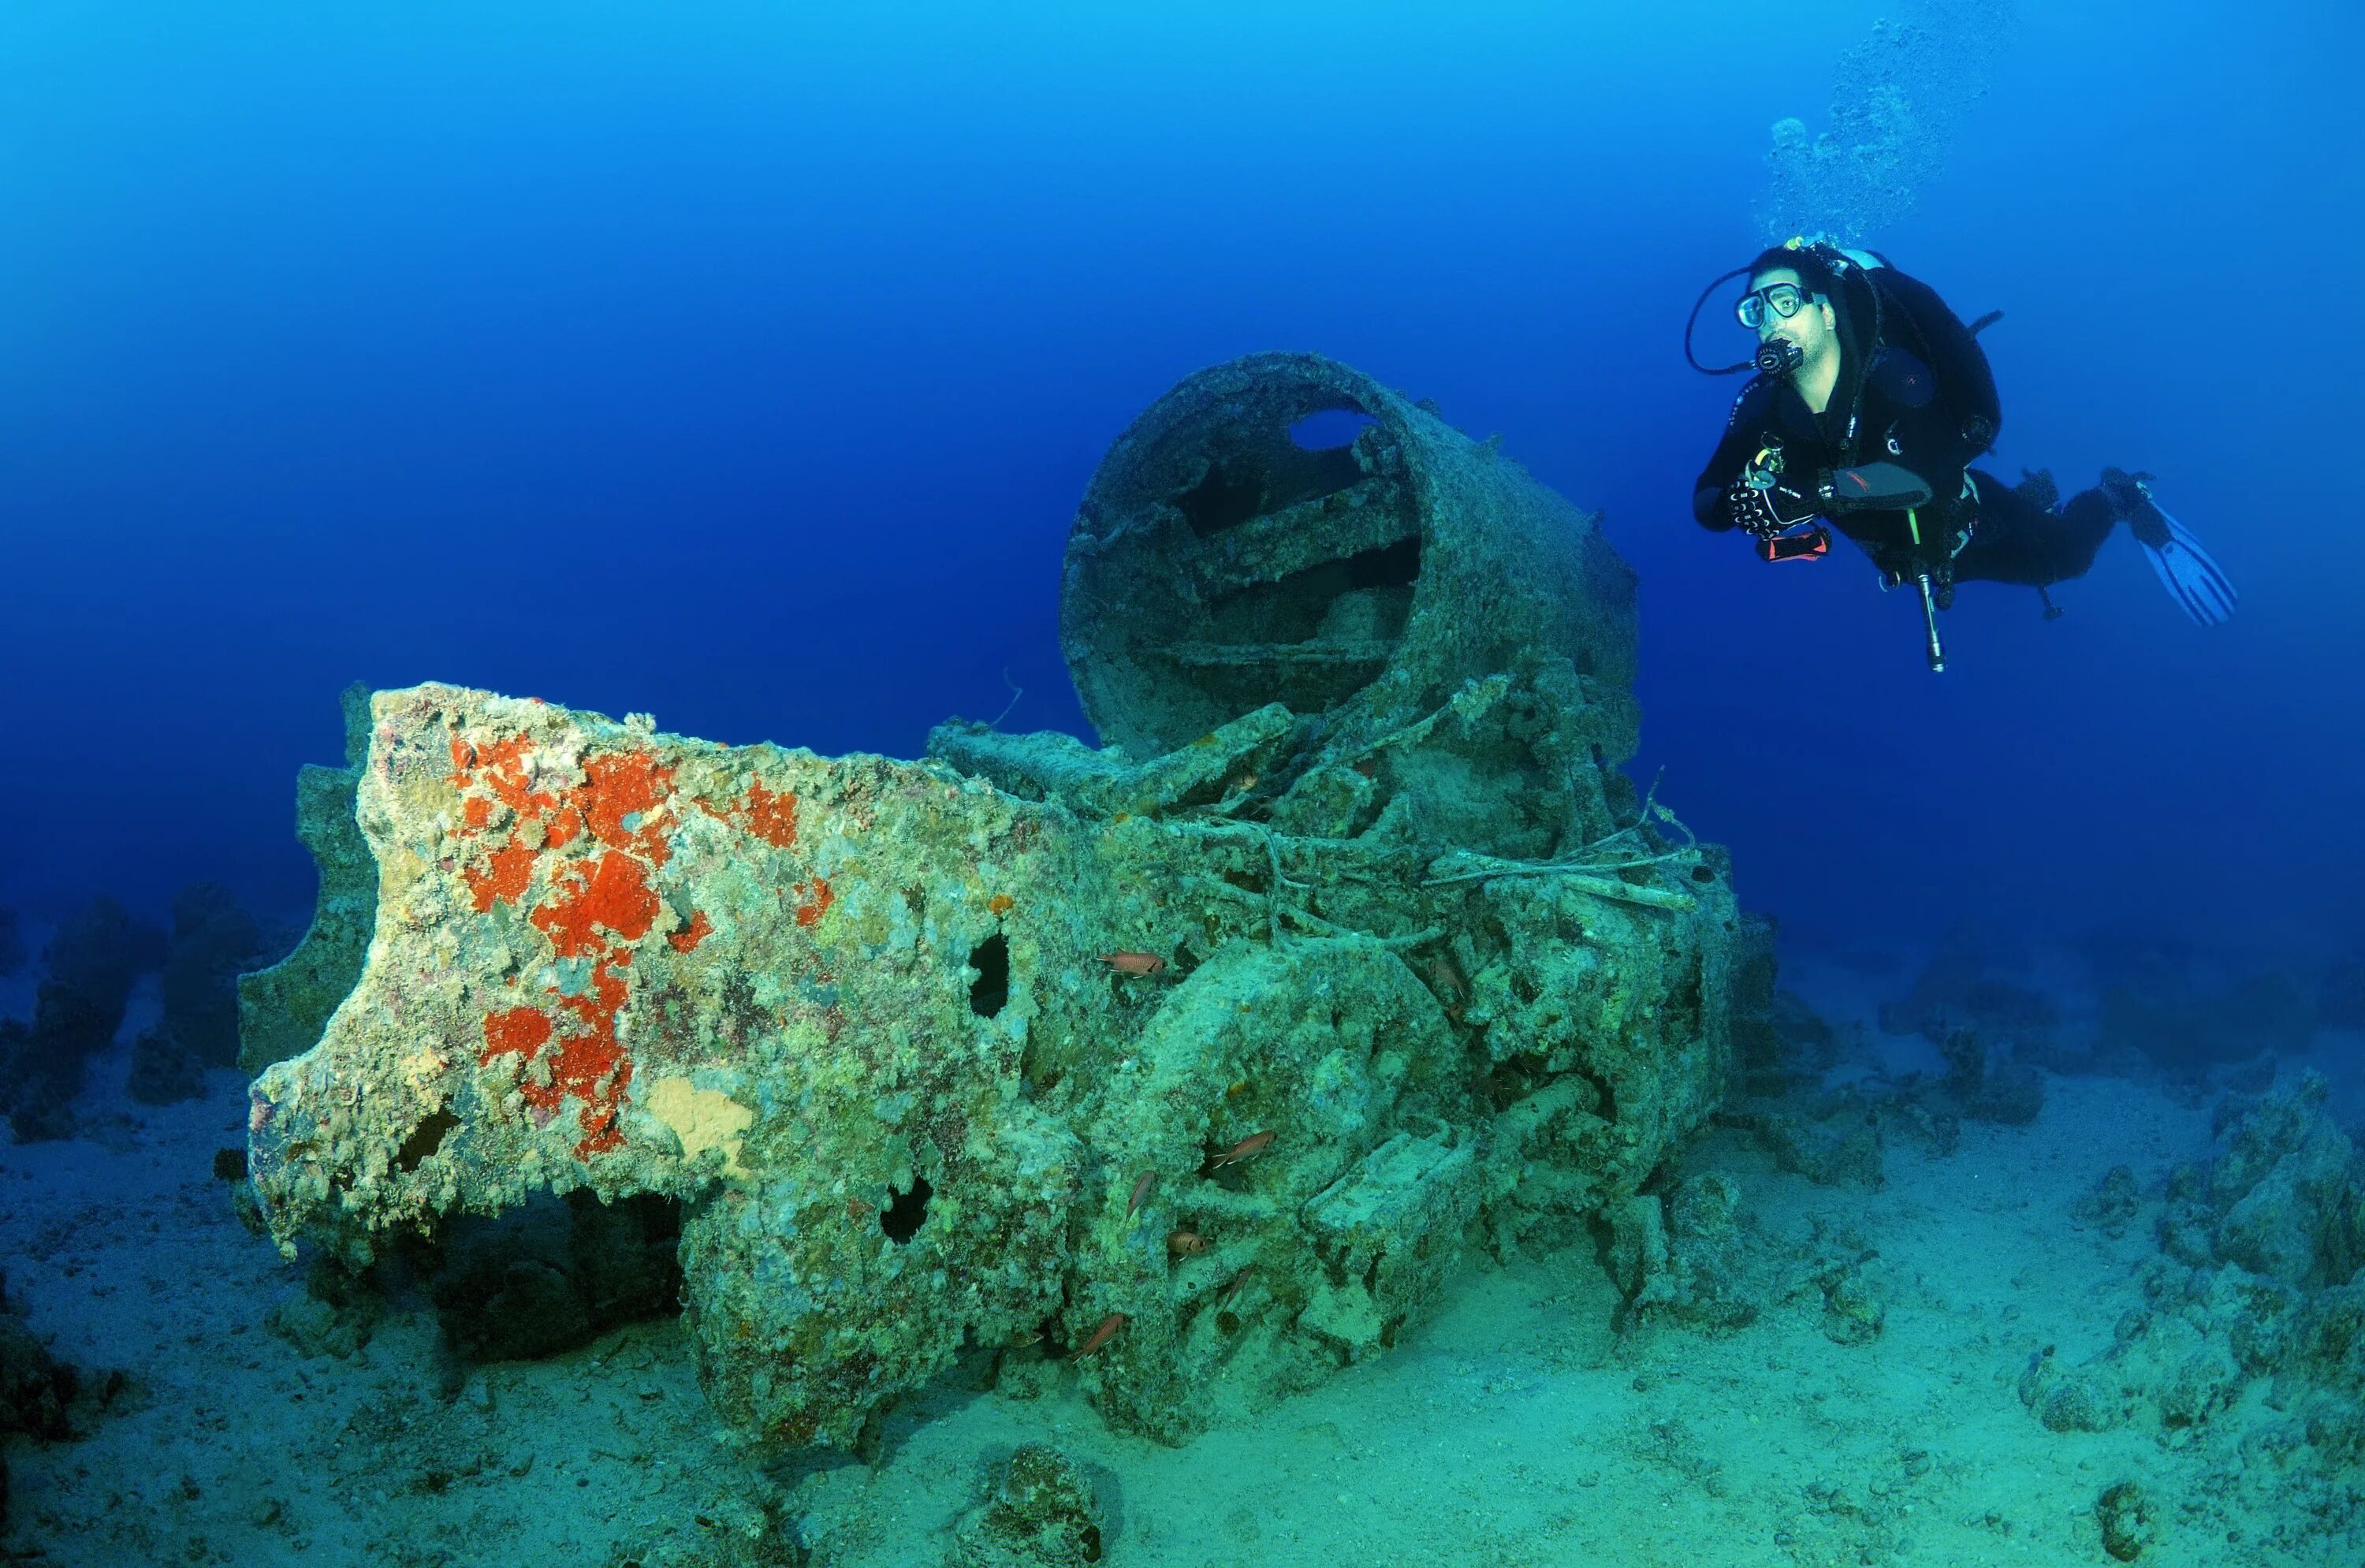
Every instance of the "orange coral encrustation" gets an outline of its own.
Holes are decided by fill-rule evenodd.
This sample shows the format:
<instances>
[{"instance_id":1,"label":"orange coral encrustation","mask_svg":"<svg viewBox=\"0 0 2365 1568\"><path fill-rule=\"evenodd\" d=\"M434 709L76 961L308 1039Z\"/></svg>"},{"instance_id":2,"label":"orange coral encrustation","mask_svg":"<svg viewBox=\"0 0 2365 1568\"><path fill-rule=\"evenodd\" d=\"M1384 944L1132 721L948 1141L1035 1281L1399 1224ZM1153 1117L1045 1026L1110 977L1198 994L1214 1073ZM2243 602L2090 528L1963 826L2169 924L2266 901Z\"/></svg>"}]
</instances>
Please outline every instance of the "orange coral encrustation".
<instances>
[{"instance_id":1,"label":"orange coral encrustation","mask_svg":"<svg viewBox=\"0 0 2365 1568\"><path fill-rule=\"evenodd\" d=\"M741 801L721 808L701 797L692 802L711 815L740 828L780 850L794 847L798 833L798 797L791 791L773 791L758 781L751 781Z\"/></svg>"},{"instance_id":2,"label":"orange coral encrustation","mask_svg":"<svg viewBox=\"0 0 2365 1568\"><path fill-rule=\"evenodd\" d=\"M579 1100L577 1158L617 1148L623 1142L618 1120L633 1070L616 1026L629 995L630 946L651 932L663 907L649 877L668 860L673 769L643 750L585 756L582 781L555 791L540 787L530 766L532 739L515 734L478 746L457 735L452 738L453 784L464 796L458 838L477 839L493 831L496 804L512 814L508 838L462 868L477 912L488 912L497 902L522 908L559 958L591 959L589 979L574 995L551 986L552 1004L510 1008L488 1014L480 1063L514 1052L532 1060L555 1043L545 1081L528 1071L520 1081L519 1094L544 1123L572 1096ZM600 848L596 853L561 853L587 831ZM544 888L540 900L528 903L537 873Z\"/></svg>"},{"instance_id":3,"label":"orange coral encrustation","mask_svg":"<svg viewBox=\"0 0 2365 1568\"><path fill-rule=\"evenodd\" d=\"M486 1015L481 1064L510 1053L532 1061L549 1048L546 1080L526 1072L517 1092L544 1124L573 1096L580 1102L578 1159L622 1147L619 1117L634 1067L618 1032L636 943L651 933L665 907L650 878L670 859L678 816L673 786L676 769L642 749L586 755L581 761L582 782L545 789L532 766L533 742L522 734L477 745L456 734L451 738L452 784L464 797L454 836L464 841L488 840L459 867L478 913L502 902L522 910L559 958L591 961L589 974L579 991L546 987L550 1003L506 1008ZM720 809L701 797L689 803L777 848L790 848L797 839L797 795L751 781L743 799ZM797 883L796 924L810 928L835 898L825 878ZM689 954L715 930L705 911L692 910L687 925L666 935L675 952ZM562 853L587 833L598 848Z\"/></svg>"}]
</instances>

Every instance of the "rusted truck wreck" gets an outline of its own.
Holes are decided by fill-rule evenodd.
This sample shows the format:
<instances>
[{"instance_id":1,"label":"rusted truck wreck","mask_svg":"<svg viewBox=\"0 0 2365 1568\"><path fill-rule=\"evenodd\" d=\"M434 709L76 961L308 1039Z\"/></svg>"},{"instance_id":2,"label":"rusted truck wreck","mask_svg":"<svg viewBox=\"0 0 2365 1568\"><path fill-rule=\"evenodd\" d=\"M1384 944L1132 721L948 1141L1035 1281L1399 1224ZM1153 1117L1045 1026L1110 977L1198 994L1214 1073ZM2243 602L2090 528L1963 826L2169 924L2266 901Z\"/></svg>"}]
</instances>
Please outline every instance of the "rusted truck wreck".
<instances>
[{"instance_id":1,"label":"rusted truck wreck","mask_svg":"<svg viewBox=\"0 0 2365 1568\"><path fill-rule=\"evenodd\" d=\"M513 1204L539 1187L679 1199L688 1321L715 1407L753 1438L848 1445L881 1411L966 1355L998 1354L1013 1378L1070 1361L1111 1421L1174 1440L1382 1350L1436 1296L1466 1247L1561 1243L1635 1190L1724 1092L1740 975L1762 945L1737 911L1727 863L1618 771L1635 746L1633 578L1586 517L1496 452L1355 372L1313 356L1261 355L1192 376L1146 412L1106 455L1066 546L1061 638L1086 713L1108 745L948 722L918 761L713 745L538 701L437 685L375 694L346 778L375 873L374 916L343 907L290 972L342 992L316 1045L263 1068L252 1087L251 1172L271 1230L364 1261L389 1231ZM1360 415L1351 442L1310 451L1290 433L1311 415ZM250 1014L291 1008L288 975L249 977ZM316 780L311 810L348 809Z\"/></svg>"}]
</instances>

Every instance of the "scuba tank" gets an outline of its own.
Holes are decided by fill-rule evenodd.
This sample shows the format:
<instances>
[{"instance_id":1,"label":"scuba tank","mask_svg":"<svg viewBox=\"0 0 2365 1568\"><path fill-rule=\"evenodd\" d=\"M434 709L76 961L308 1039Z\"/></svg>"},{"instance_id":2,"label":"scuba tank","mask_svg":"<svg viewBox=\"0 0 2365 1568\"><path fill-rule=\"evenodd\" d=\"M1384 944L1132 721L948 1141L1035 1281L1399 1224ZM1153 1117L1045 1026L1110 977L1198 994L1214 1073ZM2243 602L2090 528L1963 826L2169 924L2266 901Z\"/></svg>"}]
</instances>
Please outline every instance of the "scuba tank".
<instances>
[{"instance_id":1,"label":"scuba tank","mask_svg":"<svg viewBox=\"0 0 2365 1568\"><path fill-rule=\"evenodd\" d=\"M1905 349L1932 369L1939 394L1960 421L1961 435L1973 458L1990 450L2001 427L2000 399L1990 362L1977 341L1976 329L1967 326L1934 290L1871 252L1844 252L1860 260L1861 274L1878 300L1881 342ZM1995 320L2001 312L1981 319L1980 329Z\"/></svg>"}]
</instances>

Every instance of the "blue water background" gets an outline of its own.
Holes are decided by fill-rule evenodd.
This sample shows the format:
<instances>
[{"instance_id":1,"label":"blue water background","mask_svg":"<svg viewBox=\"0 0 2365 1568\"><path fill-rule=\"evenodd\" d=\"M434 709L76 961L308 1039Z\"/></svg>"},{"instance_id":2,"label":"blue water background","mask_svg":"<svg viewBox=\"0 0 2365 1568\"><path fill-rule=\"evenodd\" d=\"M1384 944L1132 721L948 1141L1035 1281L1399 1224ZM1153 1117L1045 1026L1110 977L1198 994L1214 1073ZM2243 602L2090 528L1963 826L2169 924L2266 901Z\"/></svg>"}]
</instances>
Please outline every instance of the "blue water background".
<instances>
[{"instance_id":1,"label":"blue water background","mask_svg":"<svg viewBox=\"0 0 2365 1568\"><path fill-rule=\"evenodd\" d=\"M1915 609L1852 557L1777 570L1689 521L1687 492L1734 387L1687 370L1677 340L1694 292L1752 252L1770 123L1822 117L1835 61L1883 9L1875 4L796 6L96 5L15 0L0 17L0 755L8 826L0 901L52 914L102 890L159 914L179 881L214 876L266 910L301 914L313 872L290 830L297 766L339 757L338 689L447 680L600 710L710 738L916 756L932 722L1015 707L1007 726L1082 728L1055 638L1059 550L1076 502L1108 442L1182 375L1257 349L1315 349L1408 390L1590 508L1642 577L1643 775L1702 834L1732 844L1744 901L1833 941L1933 930L1962 915L2052 935L2121 918L2253 943L2353 941L2362 901L2359 419L2365 398L2355 6L2051 4L2030 13L1949 164L1882 247L1990 330L2007 414L1999 467L2051 465L2071 491L2108 463L2148 469L2242 587L2241 614L2214 633L2185 623L2122 534L2047 625L2028 591L1971 587L1947 622L1954 668L1924 672Z\"/></svg>"}]
</instances>

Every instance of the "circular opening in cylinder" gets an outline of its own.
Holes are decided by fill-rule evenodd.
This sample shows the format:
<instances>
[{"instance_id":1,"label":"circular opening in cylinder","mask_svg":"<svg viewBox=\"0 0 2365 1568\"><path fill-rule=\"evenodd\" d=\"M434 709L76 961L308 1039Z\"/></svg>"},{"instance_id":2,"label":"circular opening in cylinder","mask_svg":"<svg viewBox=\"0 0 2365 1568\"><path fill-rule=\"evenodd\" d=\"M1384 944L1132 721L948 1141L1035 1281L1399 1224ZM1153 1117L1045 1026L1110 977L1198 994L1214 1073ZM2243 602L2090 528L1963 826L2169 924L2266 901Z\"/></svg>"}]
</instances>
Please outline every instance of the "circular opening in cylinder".
<instances>
[{"instance_id":1,"label":"circular opening in cylinder","mask_svg":"<svg viewBox=\"0 0 2365 1568\"><path fill-rule=\"evenodd\" d=\"M1291 357L1278 366L1248 362L1193 377L1152 409L1115 447L1095 478L1072 543L1062 613L1067 649L1089 714L1106 738L1143 754L1170 750L1268 702L1312 714L1338 706L1388 667L1406 632L1421 568L1424 532L1404 442L1380 393L1345 368Z\"/></svg>"}]
</instances>

